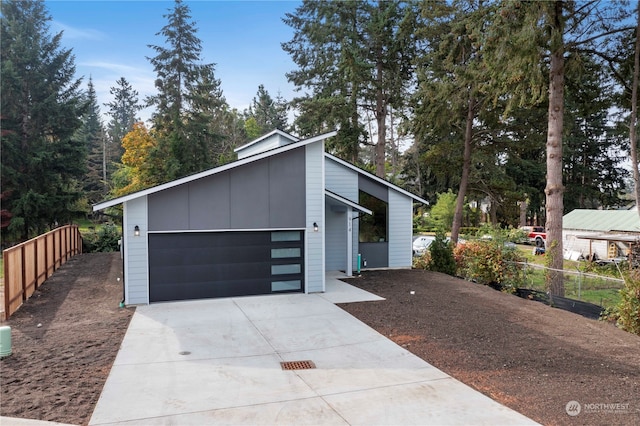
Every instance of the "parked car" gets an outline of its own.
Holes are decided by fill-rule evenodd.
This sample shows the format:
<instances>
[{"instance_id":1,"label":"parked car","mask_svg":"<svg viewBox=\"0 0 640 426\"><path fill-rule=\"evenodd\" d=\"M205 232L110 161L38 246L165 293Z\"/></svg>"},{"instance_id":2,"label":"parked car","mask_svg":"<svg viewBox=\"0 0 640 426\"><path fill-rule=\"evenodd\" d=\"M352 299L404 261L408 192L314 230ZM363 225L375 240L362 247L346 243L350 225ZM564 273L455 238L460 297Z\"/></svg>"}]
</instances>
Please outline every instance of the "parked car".
<instances>
[{"instance_id":1,"label":"parked car","mask_svg":"<svg viewBox=\"0 0 640 426\"><path fill-rule=\"evenodd\" d=\"M432 242L436 240L434 236L414 236L412 246L413 256L419 256L425 253L428 249Z\"/></svg>"},{"instance_id":2,"label":"parked car","mask_svg":"<svg viewBox=\"0 0 640 426\"><path fill-rule=\"evenodd\" d=\"M526 231L528 240L529 243L541 248L545 247L546 241L546 233L544 227L540 226L521 226L519 229Z\"/></svg>"}]
</instances>

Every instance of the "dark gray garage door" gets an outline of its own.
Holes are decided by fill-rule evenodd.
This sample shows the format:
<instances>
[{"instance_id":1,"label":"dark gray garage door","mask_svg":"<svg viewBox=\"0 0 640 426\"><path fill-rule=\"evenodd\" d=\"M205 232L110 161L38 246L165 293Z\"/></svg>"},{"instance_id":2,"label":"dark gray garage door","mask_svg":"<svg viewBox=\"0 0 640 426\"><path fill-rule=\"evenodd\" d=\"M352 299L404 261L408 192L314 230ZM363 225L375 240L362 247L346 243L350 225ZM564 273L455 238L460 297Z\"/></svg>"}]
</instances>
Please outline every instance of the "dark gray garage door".
<instances>
[{"instance_id":1,"label":"dark gray garage door","mask_svg":"<svg viewBox=\"0 0 640 426\"><path fill-rule=\"evenodd\" d=\"M161 233L149 233L149 258L150 302L224 297L304 291L304 238L303 231L261 231L255 232Z\"/></svg>"}]
</instances>

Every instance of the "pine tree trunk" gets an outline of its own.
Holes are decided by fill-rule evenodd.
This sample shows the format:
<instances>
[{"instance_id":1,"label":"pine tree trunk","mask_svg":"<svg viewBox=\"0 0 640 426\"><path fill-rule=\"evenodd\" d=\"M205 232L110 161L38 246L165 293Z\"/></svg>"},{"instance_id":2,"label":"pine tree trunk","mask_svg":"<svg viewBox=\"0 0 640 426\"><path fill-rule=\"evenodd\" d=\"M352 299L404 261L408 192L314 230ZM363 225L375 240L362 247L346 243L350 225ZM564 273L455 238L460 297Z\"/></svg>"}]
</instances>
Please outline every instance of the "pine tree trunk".
<instances>
[{"instance_id":1,"label":"pine tree trunk","mask_svg":"<svg viewBox=\"0 0 640 426\"><path fill-rule=\"evenodd\" d=\"M520 209L520 221L519 219L520 226L526 226L527 224L527 212L528 204L526 200L522 201L521 201L519 205Z\"/></svg>"},{"instance_id":2,"label":"pine tree trunk","mask_svg":"<svg viewBox=\"0 0 640 426\"><path fill-rule=\"evenodd\" d=\"M389 107L390 129L389 127L390 134L391 156L391 162L392 170L391 174L394 179L397 175L397 162L399 147L398 148L399 143L394 138L394 131L393 110L391 106Z\"/></svg>"},{"instance_id":3,"label":"pine tree trunk","mask_svg":"<svg viewBox=\"0 0 640 426\"><path fill-rule=\"evenodd\" d=\"M459 186L451 233L451 240L454 244L458 242L459 232L462 224L464 204L470 171L471 159L473 122L474 116L474 98L470 94L468 104L468 110L466 120L466 124L464 145L462 174Z\"/></svg>"},{"instance_id":4,"label":"pine tree trunk","mask_svg":"<svg viewBox=\"0 0 640 426\"><path fill-rule=\"evenodd\" d=\"M386 143L386 106L384 100L384 95L382 85L382 77L383 73L381 60L377 64L377 82L376 109L375 114L377 125L377 143L375 147L375 153L376 175L381 178L385 178L385 165ZM383 52L380 49L379 56L380 58Z\"/></svg>"},{"instance_id":5,"label":"pine tree trunk","mask_svg":"<svg viewBox=\"0 0 640 426\"><path fill-rule=\"evenodd\" d=\"M558 1L555 5L554 29L556 39L552 44L550 63L550 77L547 144L547 181L545 190L546 198L546 252L549 259L550 270L547 275L547 287L552 296L564 296L563 270L563 245L562 236L563 202L562 149L563 116L564 104L563 94L564 86L564 51L562 39L562 2Z\"/></svg>"},{"instance_id":6,"label":"pine tree trunk","mask_svg":"<svg viewBox=\"0 0 640 426\"><path fill-rule=\"evenodd\" d=\"M630 123L630 149L633 172L634 190L636 204L636 208L640 216L640 174L638 162L637 145L637 103L640 66L640 7L637 12L637 19L636 36L634 60L633 78Z\"/></svg>"},{"instance_id":7,"label":"pine tree trunk","mask_svg":"<svg viewBox=\"0 0 640 426\"><path fill-rule=\"evenodd\" d=\"M359 118L357 102L357 93L359 89L356 87L354 87L350 98L351 106L351 129L358 129ZM359 157L359 138L355 136L351 142L353 144L350 150L351 160L352 164L357 164Z\"/></svg>"},{"instance_id":8,"label":"pine tree trunk","mask_svg":"<svg viewBox=\"0 0 640 426\"><path fill-rule=\"evenodd\" d=\"M102 135L102 171L103 184L105 188L105 193L108 188L107 181L107 157L108 155L106 139L104 135Z\"/></svg>"}]
</instances>

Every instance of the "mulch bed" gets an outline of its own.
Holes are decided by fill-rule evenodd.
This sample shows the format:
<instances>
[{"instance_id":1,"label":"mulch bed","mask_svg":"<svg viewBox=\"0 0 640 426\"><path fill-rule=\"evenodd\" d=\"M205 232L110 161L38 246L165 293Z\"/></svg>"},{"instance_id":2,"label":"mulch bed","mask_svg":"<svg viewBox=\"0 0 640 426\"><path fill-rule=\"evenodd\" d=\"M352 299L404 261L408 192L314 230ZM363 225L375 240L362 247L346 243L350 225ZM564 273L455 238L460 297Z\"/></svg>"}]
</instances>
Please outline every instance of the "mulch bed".
<instances>
[{"instance_id":1,"label":"mulch bed","mask_svg":"<svg viewBox=\"0 0 640 426\"><path fill-rule=\"evenodd\" d=\"M0 391L1 400L0 414L4 416L53 421L75 424L87 424L112 366L134 310L119 308L122 292L122 265L119 253L77 255L72 258L49 278L4 324L12 327L12 355L1 360Z\"/></svg>"},{"instance_id":2,"label":"mulch bed","mask_svg":"<svg viewBox=\"0 0 640 426\"><path fill-rule=\"evenodd\" d=\"M618 330L614 326L444 275L420 270L405 271L370 271L348 282L384 297L386 301L346 304L341 307L426 361L498 401L544 424L640 425L640 337ZM1 415L86 425L90 418L134 310L120 308L122 264L118 254L85 254L74 258L57 271L6 323L12 327L13 354L0 362ZM582 411L576 416L568 416L565 406L571 401L578 401Z\"/></svg>"},{"instance_id":3,"label":"mulch bed","mask_svg":"<svg viewBox=\"0 0 640 426\"><path fill-rule=\"evenodd\" d=\"M342 308L424 360L497 401L545 425L640 425L640 337L620 330L611 324L590 319L536 302L442 274L421 270L401 271L371 271L347 282L384 297L385 301L344 304ZM576 400L582 411L576 416L567 415L567 404Z\"/></svg>"}]
</instances>

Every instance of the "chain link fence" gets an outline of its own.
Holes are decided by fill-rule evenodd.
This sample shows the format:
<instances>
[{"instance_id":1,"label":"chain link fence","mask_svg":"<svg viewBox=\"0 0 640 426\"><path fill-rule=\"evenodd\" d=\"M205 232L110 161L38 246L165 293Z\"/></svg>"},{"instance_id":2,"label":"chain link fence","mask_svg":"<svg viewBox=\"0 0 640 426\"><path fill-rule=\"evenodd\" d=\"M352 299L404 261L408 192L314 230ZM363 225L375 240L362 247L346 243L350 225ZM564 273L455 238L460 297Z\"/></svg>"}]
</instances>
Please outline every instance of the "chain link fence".
<instances>
[{"instance_id":1,"label":"chain link fence","mask_svg":"<svg viewBox=\"0 0 640 426\"><path fill-rule=\"evenodd\" d=\"M623 288L625 283L624 279L583 272L577 269L575 271L567 270L562 270L564 278L565 298L589 303L608 308L616 306L620 300L620 295L619 290ZM523 267L523 286L520 288L546 293L546 272L552 269L541 265L524 262L516 262Z\"/></svg>"}]
</instances>

